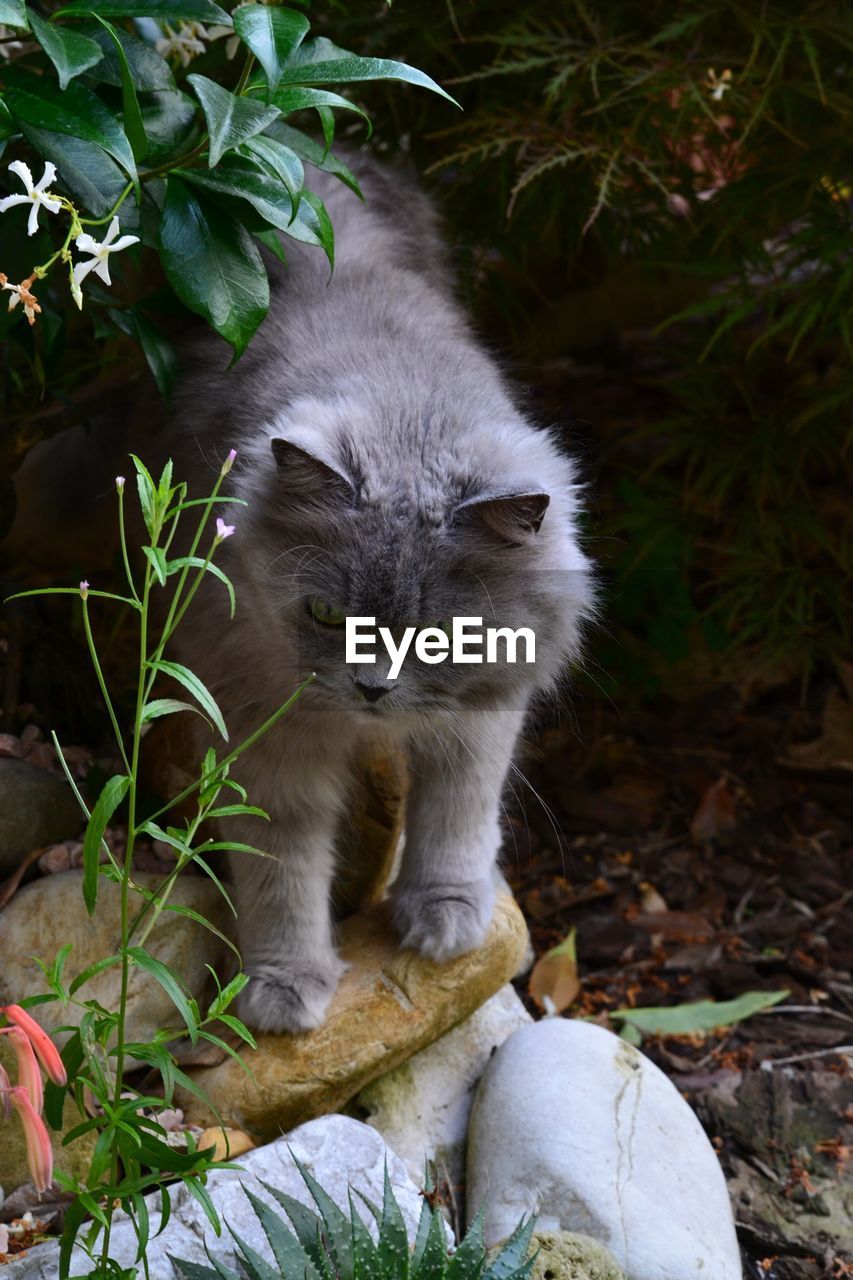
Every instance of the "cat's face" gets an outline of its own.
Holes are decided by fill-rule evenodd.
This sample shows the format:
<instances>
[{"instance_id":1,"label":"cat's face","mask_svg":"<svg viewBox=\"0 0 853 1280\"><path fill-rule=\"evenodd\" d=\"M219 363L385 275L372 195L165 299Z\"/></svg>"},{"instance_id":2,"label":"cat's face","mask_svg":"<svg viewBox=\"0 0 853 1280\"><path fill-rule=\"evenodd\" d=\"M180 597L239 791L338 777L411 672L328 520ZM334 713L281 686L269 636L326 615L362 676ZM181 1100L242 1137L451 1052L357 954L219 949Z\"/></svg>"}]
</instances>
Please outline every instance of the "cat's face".
<instances>
[{"instance_id":1,"label":"cat's face","mask_svg":"<svg viewBox=\"0 0 853 1280\"><path fill-rule=\"evenodd\" d=\"M484 490L469 478L446 477L444 484L381 484L324 461L289 441L272 441L279 474L255 528L252 553L270 567L263 577L275 633L265 638L271 646L280 640L301 674L317 673L306 700L370 722L423 717L451 719L462 708L485 708L551 683L571 650L577 610L565 575L545 558L549 496L543 492ZM362 646L377 657L374 663L346 661L347 617L370 618L389 631L397 648L407 628L451 628L454 618L483 618L483 628L531 628L535 637L535 660L527 663L528 646L519 643L515 663L508 663L505 643L496 644L497 662L486 662L486 643L479 648L483 662L454 663L452 652L440 663L428 664L417 657L412 643L395 679L390 678L393 658L381 637Z\"/></svg>"}]
</instances>

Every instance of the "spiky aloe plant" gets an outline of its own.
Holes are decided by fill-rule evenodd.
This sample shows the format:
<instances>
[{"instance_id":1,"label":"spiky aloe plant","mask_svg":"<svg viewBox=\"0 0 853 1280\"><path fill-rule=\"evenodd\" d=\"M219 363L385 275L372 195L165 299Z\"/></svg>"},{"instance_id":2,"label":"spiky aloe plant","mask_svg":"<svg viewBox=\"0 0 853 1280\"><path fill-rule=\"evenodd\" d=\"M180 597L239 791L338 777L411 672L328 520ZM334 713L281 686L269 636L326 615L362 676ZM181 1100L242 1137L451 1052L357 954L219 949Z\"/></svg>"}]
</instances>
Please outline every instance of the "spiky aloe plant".
<instances>
[{"instance_id":1,"label":"spiky aloe plant","mask_svg":"<svg viewBox=\"0 0 853 1280\"><path fill-rule=\"evenodd\" d=\"M486 1264L482 1209L454 1254L448 1252L442 1214L432 1205L432 1185L428 1181L414 1247L410 1248L405 1223L386 1170L382 1211L356 1191L376 1221L379 1236L375 1242L356 1210L350 1193L350 1214L348 1218L301 1163L293 1157L319 1212L313 1211L294 1198L265 1183L261 1183L287 1214L293 1230L273 1208L243 1187L268 1240L276 1265L271 1264L229 1225L238 1250L238 1263L250 1280L528 1280L535 1258L528 1258L535 1219L522 1220L496 1256ZM171 1259L183 1280L243 1280L235 1271L208 1252L210 1266L175 1258Z\"/></svg>"}]
</instances>

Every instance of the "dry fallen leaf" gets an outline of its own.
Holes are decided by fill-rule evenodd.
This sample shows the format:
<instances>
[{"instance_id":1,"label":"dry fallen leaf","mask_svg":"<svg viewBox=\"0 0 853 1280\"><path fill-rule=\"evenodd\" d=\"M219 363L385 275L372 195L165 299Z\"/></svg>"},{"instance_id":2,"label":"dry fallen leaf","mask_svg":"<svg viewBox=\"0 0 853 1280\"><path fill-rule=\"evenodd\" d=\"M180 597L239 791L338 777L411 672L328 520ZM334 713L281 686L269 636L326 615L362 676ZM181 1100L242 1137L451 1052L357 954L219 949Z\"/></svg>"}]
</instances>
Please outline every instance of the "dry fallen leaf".
<instances>
[{"instance_id":1,"label":"dry fallen leaf","mask_svg":"<svg viewBox=\"0 0 853 1280\"><path fill-rule=\"evenodd\" d=\"M576 929L573 928L565 940L544 954L534 965L529 982L529 993L538 1006L549 1013L561 1013L570 1006L580 993L581 985L577 969L576 940Z\"/></svg>"},{"instance_id":2,"label":"dry fallen leaf","mask_svg":"<svg viewBox=\"0 0 853 1280\"><path fill-rule=\"evenodd\" d=\"M702 843L716 838L722 833L734 827L736 821L734 794L726 777L721 777L707 789L701 800L690 825L690 834L695 843Z\"/></svg>"},{"instance_id":3,"label":"dry fallen leaf","mask_svg":"<svg viewBox=\"0 0 853 1280\"><path fill-rule=\"evenodd\" d=\"M255 1148L255 1144L245 1131L227 1128L213 1127L204 1130L198 1140L198 1149L203 1150L212 1146L215 1147L214 1161L219 1162L235 1158Z\"/></svg>"}]
</instances>

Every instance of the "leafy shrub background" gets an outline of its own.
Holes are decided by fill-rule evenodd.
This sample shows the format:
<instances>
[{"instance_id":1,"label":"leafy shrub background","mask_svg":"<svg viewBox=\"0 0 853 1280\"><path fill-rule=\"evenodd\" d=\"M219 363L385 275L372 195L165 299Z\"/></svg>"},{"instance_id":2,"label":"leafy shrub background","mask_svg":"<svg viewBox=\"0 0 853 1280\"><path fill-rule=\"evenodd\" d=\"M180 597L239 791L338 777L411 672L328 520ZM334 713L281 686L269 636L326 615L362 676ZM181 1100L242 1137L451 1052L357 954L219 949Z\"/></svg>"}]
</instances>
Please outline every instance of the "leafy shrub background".
<instances>
[{"instance_id":1,"label":"leafy shrub background","mask_svg":"<svg viewBox=\"0 0 853 1280\"><path fill-rule=\"evenodd\" d=\"M436 96L365 83L335 91L368 108L376 126L371 144L385 153L408 152L439 194L459 255L464 289L482 327L514 370L539 389L541 412L569 428L591 484L590 543L608 579L607 633L596 646L596 681L626 693L671 687L674 670L726 666L738 656L786 667L803 678L849 651L850 502L847 480L853 386L850 367L853 266L850 255L851 28L843 7L819 0L799 6L692 0L678 7L630 0L601 4L562 0L544 9L489 0L399 0L391 8L371 0L313 5L311 30L370 57L399 59L429 70L462 104L461 115ZM19 324L8 338L28 351L23 374L7 355L5 458L8 466L37 435L85 416L113 377L123 381L132 352L122 333L170 323L168 290L152 290L130 268L121 301L93 298L98 344L78 317L57 336L46 321L31 335ZM176 76L236 77L221 39ZM361 141L364 122L342 111L338 130ZM46 385L65 398L65 408L48 404L31 413ZM116 77L99 91L122 101ZM313 119L328 130L330 112L322 107ZM101 382L85 382L96 364Z\"/></svg>"}]
</instances>

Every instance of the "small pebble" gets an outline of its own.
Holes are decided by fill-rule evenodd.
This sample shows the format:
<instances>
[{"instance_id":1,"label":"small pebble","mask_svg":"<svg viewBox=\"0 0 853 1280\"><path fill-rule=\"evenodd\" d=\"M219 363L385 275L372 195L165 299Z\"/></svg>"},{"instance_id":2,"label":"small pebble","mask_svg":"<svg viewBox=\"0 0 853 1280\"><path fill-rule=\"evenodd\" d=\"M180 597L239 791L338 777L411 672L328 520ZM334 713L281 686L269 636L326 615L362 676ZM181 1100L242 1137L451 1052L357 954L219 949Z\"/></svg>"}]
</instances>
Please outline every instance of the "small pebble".
<instances>
[{"instance_id":1,"label":"small pebble","mask_svg":"<svg viewBox=\"0 0 853 1280\"><path fill-rule=\"evenodd\" d=\"M66 843L58 843L48 847L38 860L39 869L44 874L57 874L69 870L72 866L70 849Z\"/></svg>"}]
</instances>

